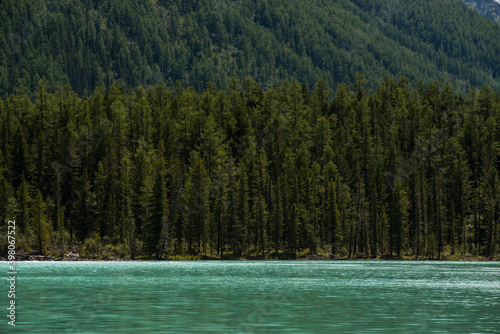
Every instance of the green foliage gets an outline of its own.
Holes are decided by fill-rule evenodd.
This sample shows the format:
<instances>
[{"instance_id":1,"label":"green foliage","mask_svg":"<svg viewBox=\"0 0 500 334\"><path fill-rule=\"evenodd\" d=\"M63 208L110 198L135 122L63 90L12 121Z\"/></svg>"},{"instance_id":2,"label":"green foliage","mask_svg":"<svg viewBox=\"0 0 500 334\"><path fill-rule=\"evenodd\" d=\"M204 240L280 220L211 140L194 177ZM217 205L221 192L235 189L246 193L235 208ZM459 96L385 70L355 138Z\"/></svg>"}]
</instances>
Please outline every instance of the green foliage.
<instances>
[{"instance_id":1,"label":"green foliage","mask_svg":"<svg viewBox=\"0 0 500 334\"><path fill-rule=\"evenodd\" d=\"M93 236L85 239L83 244L79 252L82 257L95 258L101 257L102 240L98 233L95 233Z\"/></svg>"},{"instance_id":2,"label":"green foliage","mask_svg":"<svg viewBox=\"0 0 500 334\"><path fill-rule=\"evenodd\" d=\"M110 87L116 80L127 87L152 86L161 83L173 88L177 79L201 92L209 81L220 87L227 87L233 76L241 80L251 75L263 89L273 88L294 77L311 90L319 78L324 78L329 87L335 87L342 82L354 82L356 72L363 71L372 88L385 72L395 77L405 76L415 85L420 79L427 83L434 79L451 82L454 91L465 92L471 87L488 83L495 89L499 88L500 67L497 57L500 51L500 26L457 1L442 1L326 0L307 2L301 0L251 1L212 0L168 1L74 1L4 0L0 4L0 96L5 97L14 92L16 87L25 87L33 98L40 79L45 77L50 93L69 83L78 94L87 96L98 87Z\"/></svg>"},{"instance_id":3,"label":"green foliage","mask_svg":"<svg viewBox=\"0 0 500 334\"><path fill-rule=\"evenodd\" d=\"M69 244L80 243L83 255L103 257L129 253L130 257L224 258L294 258L307 255L323 254L341 257L407 256L432 258L476 256L497 257L499 242L500 183L498 174L500 95L488 86L472 90L464 97L457 96L448 84L420 84L414 89L404 77L397 81L385 76L372 94L366 88L371 85L361 73L352 85L340 84L332 94L325 81L319 81L311 92L297 81L286 81L276 89L261 90L252 79L232 80L228 89L218 91L212 84L201 94L178 83L174 92L160 86L127 91L115 83L109 91L97 90L87 98L78 96L68 87L54 93L40 91L49 108L40 99L34 103L24 95L12 94L0 106L0 125L9 130L0 134L0 212L4 219L17 219L22 249L45 251L51 247L62 253ZM40 115L41 109L43 113L43 136Z\"/></svg>"},{"instance_id":4,"label":"green foliage","mask_svg":"<svg viewBox=\"0 0 500 334\"><path fill-rule=\"evenodd\" d=\"M32 209L33 243L33 248L38 250L40 253L44 254L49 243L50 233L50 223L47 219L45 208L45 204L40 190L37 190L33 203Z\"/></svg>"},{"instance_id":5,"label":"green foliage","mask_svg":"<svg viewBox=\"0 0 500 334\"><path fill-rule=\"evenodd\" d=\"M198 152L192 151L191 167L188 172L185 187L184 197L185 205L185 221L184 226L185 230L184 234L188 247L188 253L194 253L193 245L196 244L196 250L198 254L206 251L207 243L208 223L209 213L208 190L208 178L203 161Z\"/></svg>"},{"instance_id":6,"label":"green foliage","mask_svg":"<svg viewBox=\"0 0 500 334\"><path fill-rule=\"evenodd\" d=\"M406 192L401 182L397 180L392 191L391 211L390 220L390 229L391 241L390 252L392 256L392 249L396 249L397 255L399 258L403 252L405 252L408 246L408 205L409 205Z\"/></svg>"}]
</instances>

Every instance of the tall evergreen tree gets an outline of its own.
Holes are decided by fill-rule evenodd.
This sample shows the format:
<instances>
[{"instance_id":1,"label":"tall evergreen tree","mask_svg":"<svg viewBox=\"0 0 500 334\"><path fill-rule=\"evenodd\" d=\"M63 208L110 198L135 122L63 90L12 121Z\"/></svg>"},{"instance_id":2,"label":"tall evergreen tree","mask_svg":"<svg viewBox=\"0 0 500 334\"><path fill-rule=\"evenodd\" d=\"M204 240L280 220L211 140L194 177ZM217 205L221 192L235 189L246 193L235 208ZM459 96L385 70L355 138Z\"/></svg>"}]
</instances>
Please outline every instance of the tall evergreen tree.
<instances>
[{"instance_id":1,"label":"tall evergreen tree","mask_svg":"<svg viewBox=\"0 0 500 334\"><path fill-rule=\"evenodd\" d=\"M32 222L34 239L33 240L33 245L40 253L44 254L49 243L50 233L50 229L49 222L46 215L45 204L40 190L37 190L35 196L33 203L32 211L33 213Z\"/></svg>"},{"instance_id":2,"label":"tall evergreen tree","mask_svg":"<svg viewBox=\"0 0 500 334\"><path fill-rule=\"evenodd\" d=\"M390 220L390 234L391 242L390 250L391 254L394 248L398 257L400 257L402 253L406 251L408 244L408 201L406 192L401 181L397 180L392 191L392 204Z\"/></svg>"}]
</instances>

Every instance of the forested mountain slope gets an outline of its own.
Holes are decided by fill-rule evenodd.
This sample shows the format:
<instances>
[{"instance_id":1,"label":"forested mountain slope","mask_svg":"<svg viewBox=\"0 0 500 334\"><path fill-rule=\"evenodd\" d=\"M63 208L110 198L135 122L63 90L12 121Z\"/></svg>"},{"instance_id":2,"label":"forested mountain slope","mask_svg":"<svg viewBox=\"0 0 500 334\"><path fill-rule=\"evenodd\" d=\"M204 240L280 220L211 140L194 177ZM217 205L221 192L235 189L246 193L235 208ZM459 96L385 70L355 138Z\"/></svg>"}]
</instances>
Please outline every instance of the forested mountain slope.
<instances>
[{"instance_id":1,"label":"forested mountain slope","mask_svg":"<svg viewBox=\"0 0 500 334\"><path fill-rule=\"evenodd\" d=\"M462 0L470 7L475 9L484 15L496 22L500 24L500 0Z\"/></svg>"},{"instance_id":2,"label":"forested mountain slope","mask_svg":"<svg viewBox=\"0 0 500 334\"><path fill-rule=\"evenodd\" d=\"M226 88L231 77L241 78L253 76L262 89L278 86L284 79L293 77L311 87L320 78L324 78L331 88L342 82L352 82L356 71L363 72L372 83L379 81L385 72L394 77L407 76L412 84L421 79L427 83L434 80L449 81L456 92L466 92L471 85L478 86L488 83L495 89L499 88L500 62L500 27L460 2L453 0L406 1L324 0L313 1L293 0L247 0L237 1L221 0L177 1L155 0L81 0L2 0L0 6L0 96L5 96L21 85L31 92L35 90L40 77L47 79L49 92L68 82L78 94L88 95L99 85L107 87L116 80L129 87L164 83L171 88L176 79L201 91L209 80Z\"/></svg>"}]
</instances>

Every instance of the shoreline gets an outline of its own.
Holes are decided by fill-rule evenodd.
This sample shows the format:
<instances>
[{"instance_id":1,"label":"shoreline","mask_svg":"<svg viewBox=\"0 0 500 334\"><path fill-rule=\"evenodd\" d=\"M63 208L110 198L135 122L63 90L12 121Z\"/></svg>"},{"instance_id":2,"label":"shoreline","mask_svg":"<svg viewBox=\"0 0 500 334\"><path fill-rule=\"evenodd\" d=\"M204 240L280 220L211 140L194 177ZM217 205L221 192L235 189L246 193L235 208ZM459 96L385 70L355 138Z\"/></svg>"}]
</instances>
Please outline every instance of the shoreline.
<instances>
[{"instance_id":1,"label":"shoreline","mask_svg":"<svg viewBox=\"0 0 500 334\"><path fill-rule=\"evenodd\" d=\"M485 257L473 256L457 259L452 259L446 258L442 259L420 258L388 256L383 256L375 258L349 258L335 257L320 255L311 255L295 258L272 258L266 259L250 257L251 258L238 258L224 257L226 258L203 256L195 258L190 258L179 256L158 259L154 257L125 258L116 256L97 257L84 257L76 253L71 252L62 256L44 255L33 252L29 253L21 252L16 254L15 262L27 262L31 261L42 262L76 262L99 261L115 262L126 261L155 261L159 262L166 261L261 261L265 262L280 261L398 261L435 262L439 261L452 262L499 262L499 259L489 259ZM0 262L8 261L7 257L0 255Z\"/></svg>"}]
</instances>

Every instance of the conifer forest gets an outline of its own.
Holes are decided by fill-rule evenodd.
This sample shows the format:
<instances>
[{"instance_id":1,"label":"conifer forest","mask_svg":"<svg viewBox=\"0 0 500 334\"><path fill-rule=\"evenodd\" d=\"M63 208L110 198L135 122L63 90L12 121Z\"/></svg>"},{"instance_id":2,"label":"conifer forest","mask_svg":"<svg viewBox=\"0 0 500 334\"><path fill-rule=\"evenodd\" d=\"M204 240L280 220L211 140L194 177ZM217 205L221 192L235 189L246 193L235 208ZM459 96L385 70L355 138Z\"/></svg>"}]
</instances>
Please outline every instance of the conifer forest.
<instances>
[{"instance_id":1,"label":"conifer forest","mask_svg":"<svg viewBox=\"0 0 500 334\"><path fill-rule=\"evenodd\" d=\"M293 259L306 254L322 254L337 258L410 258L448 259L472 257L498 258L500 205L499 151L500 135L500 94L487 85L458 96L449 84L436 81L427 85L421 82L414 86L404 77L394 79L387 75L380 82L370 83L362 73L356 73L354 82L331 88L320 78L312 89L294 79L286 80L278 87L262 90L252 78L232 79L224 90L210 82L201 92L177 82L171 90L160 85L127 89L115 82L108 90L98 86L88 97L78 95L68 84L49 93L46 80L40 80L35 91L29 92L21 87L0 102L0 222L16 218L18 249L60 255L76 244L82 254L103 258L103 249L113 250L125 258L170 258L178 256L213 258Z\"/></svg>"}]
</instances>

